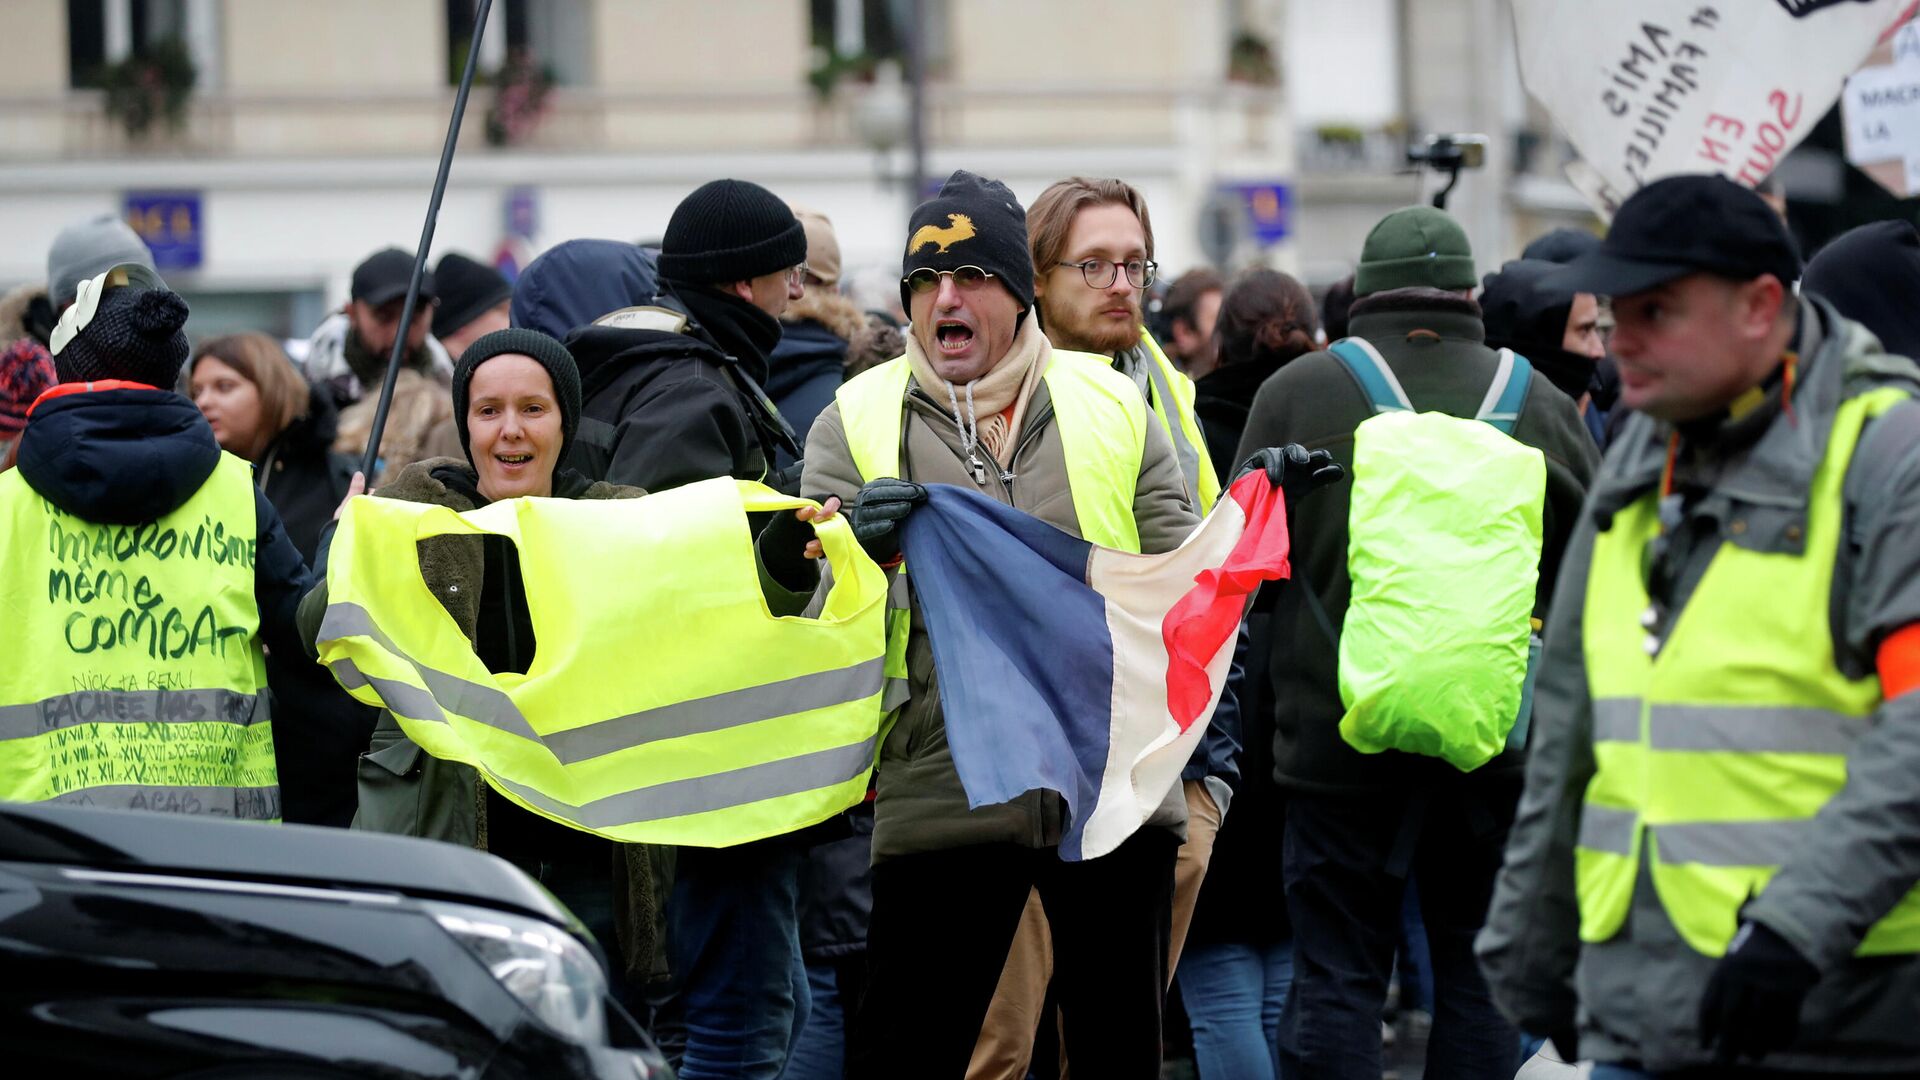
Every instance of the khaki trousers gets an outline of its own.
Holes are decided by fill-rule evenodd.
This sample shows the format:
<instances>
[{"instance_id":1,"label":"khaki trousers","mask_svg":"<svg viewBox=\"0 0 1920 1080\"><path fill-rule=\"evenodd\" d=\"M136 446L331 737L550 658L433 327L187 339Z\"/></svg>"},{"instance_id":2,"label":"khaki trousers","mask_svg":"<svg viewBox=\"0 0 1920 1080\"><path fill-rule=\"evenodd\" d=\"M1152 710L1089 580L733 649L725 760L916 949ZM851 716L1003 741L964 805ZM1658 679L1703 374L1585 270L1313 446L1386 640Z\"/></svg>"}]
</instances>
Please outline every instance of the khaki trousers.
<instances>
[{"instance_id":1,"label":"khaki trousers","mask_svg":"<svg viewBox=\"0 0 1920 1080\"><path fill-rule=\"evenodd\" d=\"M1052 977L1054 962L1051 935L1037 889L1030 894L969 1065L966 1080L1023 1080L1028 1075L1047 989ZM1177 850L1168 976L1175 972L1222 818L1203 781L1191 780L1182 782L1188 810L1188 840ZM1062 1039L1061 1080L1069 1075Z\"/></svg>"}]
</instances>

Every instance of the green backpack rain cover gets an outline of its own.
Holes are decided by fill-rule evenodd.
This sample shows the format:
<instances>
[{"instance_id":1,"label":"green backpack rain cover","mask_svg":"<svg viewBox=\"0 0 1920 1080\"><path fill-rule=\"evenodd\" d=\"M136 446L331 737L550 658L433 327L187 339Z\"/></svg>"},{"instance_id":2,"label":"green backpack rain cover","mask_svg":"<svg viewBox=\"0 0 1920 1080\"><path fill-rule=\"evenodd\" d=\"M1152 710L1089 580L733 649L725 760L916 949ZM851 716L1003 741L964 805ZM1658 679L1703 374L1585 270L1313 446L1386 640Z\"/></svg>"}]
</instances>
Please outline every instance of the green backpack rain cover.
<instances>
[{"instance_id":1,"label":"green backpack rain cover","mask_svg":"<svg viewBox=\"0 0 1920 1080\"><path fill-rule=\"evenodd\" d=\"M1343 739L1364 754L1395 750L1442 758L1464 772L1474 770L1502 752L1524 711L1536 590L1542 547L1546 468L1542 452L1511 437L1532 377L1528 361L1503 349L1495 377L1474 421L1434 412L1416 413L1390 368L1368 342L1350 338L1331 346L1373 400L1376 413L1356 428L1348 552L1352 593L1338 645Z\"/></svg>"}]
</instances>

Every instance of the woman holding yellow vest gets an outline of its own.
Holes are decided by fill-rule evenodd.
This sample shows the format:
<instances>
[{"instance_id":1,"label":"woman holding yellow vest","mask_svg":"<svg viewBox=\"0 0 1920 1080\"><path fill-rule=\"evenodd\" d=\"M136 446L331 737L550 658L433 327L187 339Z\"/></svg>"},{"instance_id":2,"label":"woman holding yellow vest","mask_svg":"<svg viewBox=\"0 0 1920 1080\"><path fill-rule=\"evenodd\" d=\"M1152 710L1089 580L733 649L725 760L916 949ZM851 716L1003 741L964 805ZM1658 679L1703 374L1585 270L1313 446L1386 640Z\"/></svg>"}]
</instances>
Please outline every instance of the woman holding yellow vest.
<instances>
[{"instance_id":1,"label":"woman holding yellow vest","mask_svg":"<svg viewBox=\"0 0 1920 1080\"><path fill-rule=\"evenodd\" d=\"M617 941L628 977L644 980L652 966L656 902L643 848L609 841L547 820L502 798L469 766L428 756L384 710L367 751L360 756L356 828L432 838L482 848L513 862L552 890L611 949ZM508 498L615 499L644 496L642 489L592 481L557 467L581 415L580 379L572 357L560 343L536 330L509 329L482 336L461 356L452 385L456 421L468 461L440 458L411 464L378 493L384 498L430 503L465 512ZM437 536L418 542L423 581L473 645L474 652L492 671L526 673L535 651L533 623L521 582L521 558L564 557L563 553L522 553L501 536ZM771 525L760 541L762 589L774 614L797 614L810 599L818 574L808 557L817 553L808 524L814 512L804 509ZM319 584L301 605L301 632L311 650L327 603L324 542Z\"/></svg>"}]
</instances>

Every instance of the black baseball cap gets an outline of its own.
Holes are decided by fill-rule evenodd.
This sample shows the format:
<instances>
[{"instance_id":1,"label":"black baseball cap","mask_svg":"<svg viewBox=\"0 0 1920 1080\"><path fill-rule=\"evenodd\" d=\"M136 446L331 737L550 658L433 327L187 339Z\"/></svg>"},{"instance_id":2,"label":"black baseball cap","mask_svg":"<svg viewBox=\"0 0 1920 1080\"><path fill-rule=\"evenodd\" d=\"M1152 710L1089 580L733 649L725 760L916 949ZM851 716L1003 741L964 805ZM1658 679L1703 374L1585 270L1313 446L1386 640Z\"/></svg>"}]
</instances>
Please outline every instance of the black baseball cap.
<instances>
[{"instance_id":1,"label":"black baseball cap","mask_svg":"<svg viewBox=\"0 0 1920 1080\"><path fill-rule=\"evenodd\" d=\"M1600 246L1578 257L1542 283L1553 288L1621 297L1644 291L1693 273L1704 272L1742 282L1770 273L1787 286L1800 277L1801 262L1796 245L1779 216L1754 191L1723 176L1694 174L1667 177L1644 186L1622 204Z\"/></svg>"},{"instance_id":2,"label":"black baseball cap","mask_svg":"<svg viewBox=\"0 0 1920 1080\"><path fill-rule=\"evenodd\" d=\"M408 291L415 256L398 248L389 248L374 253L354 269L351 280L351 298L376 307L404 297ZM432 270L426 267L421 281L420 296L422 300L436 299L435 281Z\"/></svg>"}]
</instances>

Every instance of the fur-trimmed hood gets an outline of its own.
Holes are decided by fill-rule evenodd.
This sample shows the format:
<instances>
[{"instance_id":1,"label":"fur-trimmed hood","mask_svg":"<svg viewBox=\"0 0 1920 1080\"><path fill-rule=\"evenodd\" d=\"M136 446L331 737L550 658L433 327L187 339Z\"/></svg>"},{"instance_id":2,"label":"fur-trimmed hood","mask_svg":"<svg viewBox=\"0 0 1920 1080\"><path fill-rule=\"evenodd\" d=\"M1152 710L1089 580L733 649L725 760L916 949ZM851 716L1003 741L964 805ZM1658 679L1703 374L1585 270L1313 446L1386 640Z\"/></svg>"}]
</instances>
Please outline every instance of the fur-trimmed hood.
<instances>
[{"instance_id":1,"label":"fur-trimmed hood","mask_svg":"<svg viewBox=\"0 0 1920 1080\"><path fill-rule=\"evenodd\" d=\"M30 310L36 300L46 300L48 293L45 283L28 283L16 287L0 296L0 348L22 338L31 336L29 325Z\"/></svg>"},{"instance_id":2,"label":"fur-trimmed hood","mask_svg":"<svg viewBox=\"0 0 1920 1080\"><path fill-rule=\"evenodd\" d=\"M794 324L807 321L817 322L843 341L849 341L867 324L867 317L852 300L829 287L809 288L801 299L790 304L781 318L783 324Z\"/></svg>"}]
</instances>

